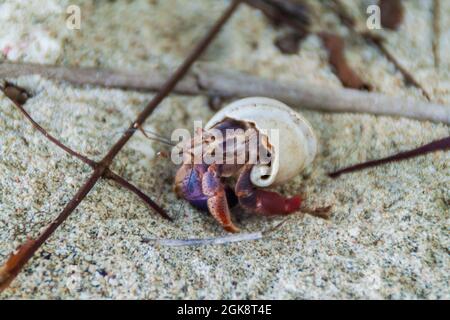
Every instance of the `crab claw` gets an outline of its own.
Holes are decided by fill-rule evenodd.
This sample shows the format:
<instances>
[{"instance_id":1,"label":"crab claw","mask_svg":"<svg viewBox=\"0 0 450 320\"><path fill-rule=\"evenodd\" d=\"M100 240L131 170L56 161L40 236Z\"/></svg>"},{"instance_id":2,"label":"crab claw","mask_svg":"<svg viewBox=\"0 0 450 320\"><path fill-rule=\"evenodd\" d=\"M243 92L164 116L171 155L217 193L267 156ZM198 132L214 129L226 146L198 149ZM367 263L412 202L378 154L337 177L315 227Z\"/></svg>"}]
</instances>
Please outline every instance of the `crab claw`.
<instances>
[{"instance_id":1,"label":"crab claw","mask_svg":"<svg viewBox=\"0 0 450 320\"><path fill-rule=\"evenodd\" d=\"M280 215L289 214L298 210L299 210L301 203L301 197L298 195L290 198L284 197L278 193L255 188L250 180L250 176L251 166L247 166L241 173L235 187L235 192L238 197L240 204L249 211L264 215Z\"/></svg>"},{"instance_id":2,"label":"crab claw","mask_svg":"<svg viewBox=\"0 0 450 320\"><path fill-rule=\"evenodd\" d=\"M295 196L287 199L286 200L285 206L287 214L288 213L291 213L299 210L301 203L301 197L298 195Z\"/></svg>"},{"instance_id":3,"label":"crab claw","mask_svg":"<svg viewBox=\"0 0 450 320\"><path fill-rule=\"evenodd\" d=\"M281 195L275 192L266 191L262 190L255 190L254 195L256 198L256 207L253 209L257 212L266 215L289 214L298 210L299 210L301 204L301 200L300 196L296 196L289 198L284 197Z\"/></svg>"}]
</instances>

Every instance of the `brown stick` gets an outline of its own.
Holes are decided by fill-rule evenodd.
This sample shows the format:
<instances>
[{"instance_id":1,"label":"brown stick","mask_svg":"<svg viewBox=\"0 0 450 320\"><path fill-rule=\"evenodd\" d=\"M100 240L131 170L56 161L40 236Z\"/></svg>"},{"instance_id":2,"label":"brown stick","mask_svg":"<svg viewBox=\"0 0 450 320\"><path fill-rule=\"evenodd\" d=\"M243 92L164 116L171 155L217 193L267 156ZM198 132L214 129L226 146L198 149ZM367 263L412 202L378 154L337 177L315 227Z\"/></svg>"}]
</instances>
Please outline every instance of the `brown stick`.
<instances>
[{"instance_id":1,"label":"brown stick","mask_svg":"<svg viewBox=\"0 0 450 320\"><path fill-rule=\"evenodd\" d=\"M402 74L406 82L413 85L422 91L423 95L430 101L431 101L430 95L428 93L423 87L406 68L403 67L394 56L390 53L385 44L382 38L373 35L367 32L358 32L355 28L355 22L352 16L348 14L345 8L339 0L332 0L333 4L334 4L333 9L344 25L355 34L360 36L369 44L376 46L380 51Z\"/></svg>"},{"instance_id":2,"label":"brown stick","mask_svg":"<svg viewBox=\"0 0 450 320\"><path fill-rule=\"evenodd\" d=\"M380 8L381 14L381 25L386 28L393 30L397 30L403 20L404 16L404 8L402 4L401 0L379 0L378 4Z\"/></svg>"},{"instance_id":3,"label":"brown stick","mask_svg":"<svg viewBox=\"0 0 450 320\"><path fill-rule=\"evenodd\" d=\"M95 168L91 176L80 189L54 221L34 240L29 240L22 246L18 249L17 253L13 254L0 269L0 291L4 290L17 275L23 267L40 247L67 218L87 195L107 170L114 158L133 135L136 130L127 130ZM175 87L178 82L188 71L191 66L205 50L238 6L240 2L239 0L234 0L223 14L205 36L197 45L171 77L165 82L161 89L155 96L132 124L129 129L135 129L141 126L157 106Z\"/></svg>"},{"instance_id":4,"label":"brown stick","mask_svg":"<svg viewBox=\"0 0 450 320\"><path fill-rule=\"evenodd\" d=\"M33 127L42 133L45 137L67 153L79 159L93 168L99 165L98 163L77 152L63 144L62 142L51 135L32 118L21 104L27 101L17 102L17 95L10 95L9 92L15 93L24 91L25 90L10 83L6 83L4 87L0 87L3 92L24 115L31 123ZM172 218L168 216L166 212L154 202L145 194L140 190L127 181L116 174L109 169L108 168L102 176L111 179L138 195L148 206L165 218L172 221ZM15 89L13 90L7 90L9 89Z\"/></svg>"},{"instance_id":5,"label":"brown stick","mask_svg":"<svg viewBox=\"0 0 450 320\"><path fill-rule=\"evenodd\" d=\"M381 38L370 36L365 36L366 41L373 43L385 56L390 62L394 64L397 69L401 72L407 84L411 84L422 91L422 94L426 97L428 101L431 101L431 98L429 94L415 78L407 69L403 67L393 55L389 51Z\"/></svg>"},{"instance_id":6,"label":"brown stick","mask_svg":"<svg viewBox=\"0 0 450 320\"><path fill-rule=\"evenodd\" d=\"M433 48L434 64L436 69L438 69L440 65L440 37L441 33L440 28L440 0L434 0L433 3L433 42L432 44Z\"/></svg>"},{"instance_id":7,"label":"brown stick","mask_svg":"<svg viewBox=\"0 0 450 320\"><path fill-rule=\"evenodd\" d=\"M5 264L0 269L0 291L5 289L13 279L14 272L20 272L20 267L18 270L18 264L21 260L26 258L28 250L33 250L34 246L40 247L41 244L36 240L29 238L23 245L18 248L16 252L12 254ZM72 156L76 157L92 167L94 168L99 164L94 161L80 154L66 146L51 135L43 128L28 114L20 103L15 99L16 97L8 95L8 89L11 88L18 89L14 91L21 90L21 89L9 83L0 88L4 93L25 116L38 131L39 131L49 140ZM140 190L119 176L108 169L106 169L104 176L115 181L136 194L151 208L168 220L172 220L165 211ZM46 230L50 228L50 224Z\"/></svg>"},{"instance_id":8,"label":"brown stick","mask_svg":"<svg viewBox=\"0 0 450 320\"><path fill-rule=\"evenodd\" d=\"M418 148L406 151L384 158L370 161L358 164L338 170L329 174L330 177L335 178L339 176L344 173L352 172L376 166L395 161L399 161L422 155L432 152L450 150L450 136L442 139L434 141Z\"/></svg>"},{"instance_id":9,"label":"brown stick","mask_svg":"<svg viewBox=\"0 0 450 320\"><path fill-rule=\"evenodd\" d=\"M289 13L285 7L281 6L275 2L271 1L257 0L243 0L246 4L255 8L259 10L265 14L269 18L276 23L281 23L285 24L289 26L298 32L302 35L309 33L308 23L304 19L300 19L294 15Z\"/></svg>"},{"instance_id":10,"label":"brown stick","mask_svg":"<svg viewBox=\"0 0 450 320\"><path fill-rule=\"evenodd\" d=\"M71 155L79 159L85 163L91 166L91 167L95 165L95 162L83 155L73 150L62 143L60 141L50 134L33 119L30 115L23 107L19 102L9 96L6 91L7 88L5 84L5 87L0 87L0 89L24 115L32 124L34 128L41 132L46 138Z\"/></svg>"},{"instance_id":11,"label":"brown stick","mask_svg":"<svg viewBox=\"0 0 450 320\"><path fill-rule=\"evenodd\" d=\"M110 179L114 181L123 187L134 193L152 209L159 213L163 217L170 221L174 220L167 214L165 210L164 210L149 197L138 188L129 182L125 179L113 172L109 169L107 169L104 174L104 177Z\"/></svg>"},{"instance_id":12,"label":"brown stick","mask_svg":"<svg viewBox=\"0 0 450 320\"><path fill-rule=\"evenodd\" d=\"M450 106L436 104L423 101L418 101L409 97L404 98L387 96L383 94L344 88L325 88L299 81L292 83L281 83L274 80L264 79L253 76L228 71L220 70L203 65L196 68L196 74L202 88L208 88L210 92L227 96L243 97L248 96L265 96L280 100L291 106L333 112L350 112L367 113L379 115L399 116L422 120L426 120L450 124Z\"/></svg>"},{"instance_id":13,"label":"brown stick","mask_svg":"<svg viewBox=\"0 0 450 320\"><path fill-rule=\"evenodd\" d=\"M182 86L176 86L173 92L195 94L212 94L225 97L241 97L262 95L280 100L293 106L331 112L351 112L406 117L421 120L425 120L450 124L450 107L445 105L430 103L409 98L393 97L373 92L368 92L342 88L329 88L319 87L303 81L292 83L265 79L233 71L224 71L206 64L201 64L196 66L185 82L181 81ZM57 80L71 81L76 84L83 84L84 79L89 78L88 74L102 75L88 81L92 84L107 87L119 87L134 90L150 90L161 89L162 79L168 79L166 74L156 70L151 71L152 77L148 78L143 74L127 74L121 71L71 68L43 65L3 63L0 67L0 78L14 77L24 75L37 74ZM138 85L136 79L143 79Z\"/></svg>"},{"instance_id":14,"label":"brown stick","mask_svg":"<svg viewBox=\"0 0 450 320\"><path fill-rule=\"evenodd\" d=\"M161 89L168 77L168 74L155 69L144 73L129 72L117 70L113 70L92 68L82 68L34 64L4 62L0 64L0 79L10 78L14 78L27 75L36 74L46 78L65 81L78 85L98 85L110 88L157 91ZM186 75L176 86L174 91L183 94L197 94L201 91L198 87L195 78L191 75Z\"/></svg>"}]
</instances>

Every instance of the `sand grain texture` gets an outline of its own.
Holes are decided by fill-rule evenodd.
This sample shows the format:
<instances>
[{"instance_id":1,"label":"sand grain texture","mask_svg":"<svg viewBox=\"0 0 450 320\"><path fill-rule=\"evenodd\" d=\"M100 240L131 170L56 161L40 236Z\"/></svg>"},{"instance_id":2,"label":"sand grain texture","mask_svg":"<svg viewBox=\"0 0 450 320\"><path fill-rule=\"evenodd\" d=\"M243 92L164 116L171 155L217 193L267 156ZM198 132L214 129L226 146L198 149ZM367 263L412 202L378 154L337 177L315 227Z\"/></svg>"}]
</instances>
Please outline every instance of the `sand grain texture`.
<instances>
[{"instance_id":1,"label":"sand grain texture","mask_svg":"<svg viewBox=\"0 0 450 320\"><path fill-rule=\"evenodd\" d=\"M197 211L175 197L171 185L176 168L168 161L155 156L164 146L150 142L137 133L114 161L113 168L163 205L176 220L168 223L152 213L132 194L107 181L101 181L66 222L40 250L1 298L222 298L226 299L257 298L430 298L450 299L449 259L450 153L441 152L344 176L333 181L325 175L333 169L415 147L449 135L449 126L398 118L348 114L332 114L299 110L310 120L318 135L321 149L313 165L305 173L278 189L286 194L303 193L309 206L333 205L332 219L328 221L294 214L269 240L234 243L224 246L186 247L167 247L141 243L142 238L206 238L224 234L212 218ZM6 59L15 61L101 67L140 71L152 68L173 69L227 5L225 1L138 0L130 2L75 1L82 9L82 30L68 30L65 25L67 1L33 1L33 6L21 5L14 1L0 3L0 50L11 47ZM57 215L90 173L90 168L63 153L32 128L6 97L0 95L0 261L5 261L9 253L29 235L33 236ZM71 147L95 159L100 159L149 100L153 94L85 87L53 82L36 76L23 76L13 81L29 90L34 95L24 106L40 124ZM342 86L327 64L326 52L316 36L308 36L297 55L282 55L272 41L284 31L273 28L260 12L242 6L201 60L275 80L305 80L320 85ZM449 47L450 3L442 0L441 70L434 70L432 54L431 1L405 1L405 20L396 33L385 31L391 50L428 90L436 102L450 104ZM423 97L418 89L405 86L401 76L377 50L352 37L347 44L347 57L356 71L378 91L391 95ZM207 120L212 114L205 97L173 96L166 99L146 123L146 127L168 137L176 127L192 128L194 120ZM282 220L240 214L234 218L246 233L269 228ZM313 6L320 13L314 23L316 29L335 30L344 36L348 33L335 16L314 2ZM350 10L357 12L360 1L345 1Z\"/></svg>"}]
</instances>

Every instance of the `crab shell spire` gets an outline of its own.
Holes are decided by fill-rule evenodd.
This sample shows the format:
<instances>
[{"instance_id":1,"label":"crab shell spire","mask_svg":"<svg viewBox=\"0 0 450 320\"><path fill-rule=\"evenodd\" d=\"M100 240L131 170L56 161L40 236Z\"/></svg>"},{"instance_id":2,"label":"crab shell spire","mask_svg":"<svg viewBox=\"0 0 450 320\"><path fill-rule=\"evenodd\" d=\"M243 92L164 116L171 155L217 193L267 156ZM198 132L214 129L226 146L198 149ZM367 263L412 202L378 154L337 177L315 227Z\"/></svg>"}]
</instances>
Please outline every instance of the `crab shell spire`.
<instances>
[{"instance_id":1,"label":"crab shell spire","mask_svg":"<svg viewBox=\"0 0 450 320\"><path fill-rule=\"evenodd\" d=\"M259 132L267 136L272 159L270 164L257 164L253 167L250 178L254 185L260 187L267 187L283 183L298 175L301 171L313 161L317 150L317 140L310 124L305 118L280 101L263 97L251 97L235 101L222 109L211 118L206 125L205 129L210 129L225 119L230 119L252 123Z\"/></svg>"}]
</instances>

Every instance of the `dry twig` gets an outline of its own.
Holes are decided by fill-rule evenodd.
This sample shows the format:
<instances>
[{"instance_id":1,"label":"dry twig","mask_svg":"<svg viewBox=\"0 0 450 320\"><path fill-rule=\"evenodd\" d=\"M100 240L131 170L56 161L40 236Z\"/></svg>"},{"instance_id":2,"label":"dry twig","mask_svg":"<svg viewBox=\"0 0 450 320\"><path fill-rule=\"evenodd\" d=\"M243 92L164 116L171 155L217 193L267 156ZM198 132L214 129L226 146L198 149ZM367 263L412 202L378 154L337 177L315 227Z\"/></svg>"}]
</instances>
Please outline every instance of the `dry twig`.
<instances>
[{"instance_id":1,"label":"dry twig","mask_svg":"<svg viewBox=\"0 0 450 320\"><path fill-rule=\"evenodd\" d=\"M423 87L407 69L402 66L399 62L390 52L386 46L383 39L368 32L360 32L355 29L356 22L352 16L348 14L345 8L339 0L331 0L334 6L332 7L336 14L340 19L343 24L347 26L347 28L355 34L362 37L368 44L376 46L380 51L402 74L407 84L411 84L422 91L423 95L430 101L431 99L429 94Z\"/></svg>"},{"instance_id":2,"label":"dry twig","mask_svg":"<svg viewBox=\"0 0 450 320\"><path fill-rule=\"evenodd\" d=\"M221 70L206 64L196 65L192 73L187 75L173 91L179 93L213 95L217 97L242 97L262 95L283 101L294 106L331 112L351 112L406 117L421 120L425 120L450 124L450 107L443 105L416 100L412 98L403 98L387 96L379 93L340 88L324 88L302 81L298 81L294 83L275 81L228 70ZM125 89L154 91L162 88L161 84L168 75L156 69L145 74L134 73L134 74L111 70L85 69L43 65L2 63L0 67L0 78L9 78L24 75L37 74L57 80L69 81L76 84L85 84L83 80L88 79L88 84L98 85L110 88L117 87ZM94 79L89 77L90 74L97 75ZM151 77L145 78L148 73Z\"/></svg>"},{"instance_id":3,"label":"dry twig","mask_svg":"<svg viewBox=\"0 0 450 320\"><path fill-rule=\"evenodd\" d=\"M275 39L274 43L277 48L284 54L297 54L299 50L300 44L300 43L304 38L305 37L301 37L298 33L292 32L280 36Z\"/></svg>"},{"instance_id":4,"label":"dry twig","mask_svg":"<svg viewBox=\"0 0 450 320\"><path fill-rule=\"evenodd\" d=\"M339 170L328 174L331 178L336 178L342 174L357 171L376 166L396 161L400 161L411 158L426 154L431 152L440 151L445 151L450 149L450 136L442 139L434 141L430 143L411 150L406 151L384 158L361 163L348 167Z\"/></svg>"},{"instance_id":5,"label":"dry twig","mask_svg":"<svg viewBox=\"0 0 450 320\"><path fill-rule=\"evenodd\" d=\"M22 99L17 99L17 97L23 97L25 90L12 84L13 83L6 82L0 89L24 115L31 123L35 129L42 133L45 137L67 153L77 158L94 169L100 164L94 161L66 146L59 140L50 134L34 120L19 101L26 102ZM160 207L139 189L109 169L106 169L103 177L110 179L121 185L137 195L152 209L168 220L172 220L162 208Z\"/></svg>"},{"instance_id":6,"label":"dry twig","mask_svg":"<svg viewBox=\"0 0 450 320\"><path fill-rule=\"evenodd\" d=\"M393 30L396 30L403 21L404 13L404 9L401 0L380 0L379 3L381 14L381 25L386 28Z\"/></svg>"},{"instance_id":7,"label":"dry twig","mask_svg":"<svg viewBox=\"0 0 450 320\"><path fill-rule=\"evenodd\" d=\"M309 18L306 7L299 5L292 4L288 1L284 0L242 0L247 4L259 10L263 13L275 24L284 24L289 26L298 32L302 36L309 33Z\"/></svg>"},{"instance_id":8,"label":"dry twig","mask_svg":"<svg viewBox=\"0 0 450 320\"><path fill-rule=\"evenodd\" d=\"M408 70L403 67L398 61L389 51L385 45L383 39L367 32L358 32L355 28L356 23L352 16L349 15L344 7L339 0L332 0L334 5L333 8L343 24L347 26L352 32L362 37L369 44L376 46L380 51L402 74L407 84L411 84L420 89L425 97L429 100L431 100L430 95ZM305 34L310 33L309 26L297 19L293 18L289 11L280 9L269 1L259 0L243 0L249 5L260 10L268 16L272 20L278 23L282 23L290 27L297 32L303 38ZM346 81L341 79L341 80L345 86ZM367 88L366 84L363 88Z\"/></svg>"},{"instance_id":9,"label":"dry twig","mask_svg":"<svg viewBox=\"0 0 450 320\"><path fill-rule=\"evenodd\" d=\"M450 124L450 107L448 106L421 101L408 97L403 98L393 97L378 93L342 88L326 88L300 81L293 83L283 83L231 71L219 70L211 67L201 66L195 71L199 82L203 88L208 88L211 92L227 96L243 97L260 95L280 100L292 106L332 112L353 112L406 117L421 120L426 120Z\"/></svg>"},{"instance_id":10,"label":"dry twig","mask_svg":"<svg viewBox=\"0 0 450 320\"><path fill-rule=\"evenodd\" d=\"M363 81L352 69L347 62L344 50L345 46L344 41L339 35L331 34L326 32L322 32L318 35L321 37L322 41L328 52L329 58L329 63L333 66L335 73L340 80L344 87L362 90L371 90L371 85Z\"/></svg>"},{"instance_id":11,"label":"dry twig","mask_svg":"<svg viewBox=\"0 0 450 320\"><path fill-rule=\"evenodd\" d=\"M433 42L432 44L433 48L434 64L436 69L438 69L440 65L440 38L441 34L440 25L440 0L434 0L433 3Z\"/></svg>"},{"instance_id":12,"label":"dry twig","mask_svg":"<svg viewBox=\"0 0 450 320\"><path fill-rule=\"evenodd\" d=\"M30 239L15 252L10 257L0 269L0 291L4 290L17 275L23 267L40 247L67 218L87 195L101 177L110 175L109 167L115 157L134 134L136 128L139 128L159 104L175 87L180 80L188 71L192 65L205 50L220 30L225 23L236 9L240 2L239 0L234 0L223 14L205 36L192 51L169 79L164 82L160 91L159 91L122 136L112 147L103 159L95 165L92 175L76 193L56 219L52 221L36 239ZM122 180L118 179L119 183L125 186Z\"/></svg>"},{"instance_id":13,"label":"dry twig","mask_svg":"<svg viewBox=\"0 0 450 320\"><path fill-rule=\"evenodd\" d=\"M62 143L56 138L50 134L34 120L21 104L27 101L17 99L16 92L23 91L22 89L8 82L6 82L0 89L13 103L28 120L32 123L33 127L39 131L49 140L65 151L69 154L77 158L83 162L91 166L91 167L95 165L94 161L79 153L73 150Z\"/></svg>"}]
</instances>

